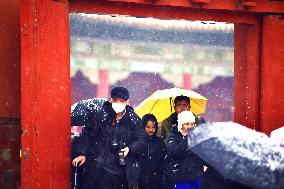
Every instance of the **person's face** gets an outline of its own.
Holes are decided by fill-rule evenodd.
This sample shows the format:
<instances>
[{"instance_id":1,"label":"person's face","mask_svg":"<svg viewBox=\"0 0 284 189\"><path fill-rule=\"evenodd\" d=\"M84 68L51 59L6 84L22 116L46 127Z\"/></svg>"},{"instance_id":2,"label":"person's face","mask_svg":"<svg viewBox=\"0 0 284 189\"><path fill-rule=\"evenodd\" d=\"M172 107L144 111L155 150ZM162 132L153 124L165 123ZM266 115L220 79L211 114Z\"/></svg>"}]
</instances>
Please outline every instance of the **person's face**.
<instances>
[{"instance_id":1,"label":"person's face","mask_svg":"<svg viewBox=\"0 0 284 189\"><path fill-rule=\"evenodd\" d=\"M189 111L190 109L190 105L188 101L177 101L175 105L175 112L178 114L183 111Z\"/></svg>"},{"instance_id":2,"label":"person's face","mask_svg":"<svg viewBox=\"0 0 284 189\"><path fill-rule=\"evenodd\" d=\"M128 105L128 99L127 101L121 98L111 98L111 103L122 103L120 104Z\"/></svg>"},{"instance_id":3,"label":"person's face","mask_svg":"<svg viewBox=\"0 0 284 189\"><path fill-rule=\"evenodd\" d=\"M182 130L185 132L187 132L190 128L194 127L195 123L193 122L190 123L189 121L188 123L184 123L182 126Z\"/></svg>"},{"instance_id":4,"label":"person's face","mask_svg":"<svg viewBox=\"0 0 284 189\"><path fill-rule=\"evenodd\" d=\"M117 114L119 115L124 112L125 108L128 103L129 102L121 98L113 98L109 101L112 103L112 108L116 113Z\"/></svg>"},{"instance_id":5,"label":"person's face","mask_svg":"<svg viewBox=\"0 0 284 189\"><path fill-rule=\"evenodd\" d=\"M145 132L148 134L146 135L153 136L156 130L155 125L152 121L147 121L146 127L145 128Z\"/></svg>"}]
</instances>

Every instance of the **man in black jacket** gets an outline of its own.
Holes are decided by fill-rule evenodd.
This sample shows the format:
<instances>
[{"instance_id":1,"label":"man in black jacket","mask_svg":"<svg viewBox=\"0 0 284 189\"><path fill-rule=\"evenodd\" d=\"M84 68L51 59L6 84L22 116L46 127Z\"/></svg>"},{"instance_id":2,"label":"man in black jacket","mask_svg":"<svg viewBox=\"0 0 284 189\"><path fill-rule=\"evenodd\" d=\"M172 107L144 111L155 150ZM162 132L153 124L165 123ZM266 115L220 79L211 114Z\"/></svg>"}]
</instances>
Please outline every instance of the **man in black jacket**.
<instances>
[{"instance_id":1,"label":"man in black jacket","mask_svg":"<svg viewBox=\"0 0 284 189\"><path fill-rule=\"evenodd\" d=\"M123 189L130 188L132 183L127 183L126 172L128 167L132 167L132 165L136 160L136 156L141 147L145 144L145 139L146 135L142 125L141 120L135 113L132 107L128 105L129 103L129 94L128 90L122 87L115 87L111 92L111 100L104 103L101 110L94 114L91 124L85 126L79 141L78 148L76 151L79 155L71 162L76 167L84 164L87 159L86 170L87 168L88 175L84 184L85 189L93 188L100 189Z\"/></svg>"}]
</instances>

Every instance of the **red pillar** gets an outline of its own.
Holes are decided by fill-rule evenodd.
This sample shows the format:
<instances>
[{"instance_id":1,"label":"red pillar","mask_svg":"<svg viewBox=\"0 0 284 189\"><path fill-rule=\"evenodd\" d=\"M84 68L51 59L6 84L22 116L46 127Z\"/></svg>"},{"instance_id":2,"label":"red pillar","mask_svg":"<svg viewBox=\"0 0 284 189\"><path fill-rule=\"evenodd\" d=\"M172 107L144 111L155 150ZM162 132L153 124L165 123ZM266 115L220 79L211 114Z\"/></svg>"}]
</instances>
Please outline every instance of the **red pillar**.
<instances>
[{"instance_id":1,"label":"red pillar","mask_svg":"<svg viewBox=\"0 0 284 189\"><path fill-rule=\"evenodd\" d=\"M186 89L190 90L192 87L191 75L188 73L183 73L183 88Z\"/></svg>"},{"instance_id":2,"label":"red pillar","mask_svg":"<svg viewBox=\"0 0 284 189\"><path fill-rule=\"evenodd\" d=\"M257 23L253 25L239 24L235 24L234 37L234 78L234 121L251 128L257 130L261 130L260 119L260 76L261 78L260 69L260 24Z\"/></svg>"},{"instance_id":3,"label":"red pillar","mask_svg":"<svg viewBox=\"0 0 284 189\"><path fill-rule=\"evenodd\" d=\"M20 5L21 47L21 108L22 128L23 132L22 137L22 150L23 156L21 162L21 189L65 189L70 188L70 88L70 65L69 61L70 57L69 14L69 6L67 0L54 1L48 0L21 0Z\"/></svg>"},{"instance_id":4,"label":"red pillar","mask_svg":"<svg viewBox=\"0 0 284 189\"><path fill-rule=\"evenodd\" d=\"M109 87L110 89L108 74L108 70L104 69L100 69L99 72L99 77L97 89L97 97L100 98L108 98L110 96Z\"/></svg>"},{"instance_id":5,"label":"red pillar","mask_svg":"<svg viewBox=\"0 0 284 189\"><path fill-rule=\"evenodd\" d=\"M263 131L268 134L273 130L282 126L284 126L284 63L284 46L283 48L284 40L284 20L279 16L265 16L263 22L262 49L262 87L261 96L262 94L261 103L261 116Z\"/></svg>"}]
</instances>

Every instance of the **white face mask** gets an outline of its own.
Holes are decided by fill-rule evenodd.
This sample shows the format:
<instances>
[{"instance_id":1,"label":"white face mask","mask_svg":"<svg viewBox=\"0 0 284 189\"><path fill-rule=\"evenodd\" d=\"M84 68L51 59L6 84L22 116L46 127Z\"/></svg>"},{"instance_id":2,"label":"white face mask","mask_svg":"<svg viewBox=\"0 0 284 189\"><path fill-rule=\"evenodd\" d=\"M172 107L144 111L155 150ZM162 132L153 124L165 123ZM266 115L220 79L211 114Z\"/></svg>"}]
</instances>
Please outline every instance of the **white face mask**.
<instances>
[{"instance_id":1,"label":"white face mask","mask_svg":"<svg viewBox=\"0 0 284 189\"><path fill-rule=\"evenodd\" d=\"M123 112L126 106L125 104L119 103L112 103L112 107L113 109L116 113L120 113Z\"/></svg>"}]
</instances>

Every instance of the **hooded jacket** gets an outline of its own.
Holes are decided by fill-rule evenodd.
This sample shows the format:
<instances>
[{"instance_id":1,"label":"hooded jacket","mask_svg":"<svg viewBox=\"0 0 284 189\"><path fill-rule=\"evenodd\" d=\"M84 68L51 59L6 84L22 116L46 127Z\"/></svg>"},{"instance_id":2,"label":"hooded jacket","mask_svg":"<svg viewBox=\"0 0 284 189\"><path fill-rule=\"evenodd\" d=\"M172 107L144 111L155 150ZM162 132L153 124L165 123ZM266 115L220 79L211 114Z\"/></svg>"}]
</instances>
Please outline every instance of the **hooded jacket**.
<instances>
[{"instance_id":1,"label":"hooded jacket","mask_svg":"<svg viewBox=\"0 0 284 189\"><path fill-rule=\"evenodd\" d=\"M164 159L166 155L166 146L162 140L156 136L158 130L158 126L159 125L155 124L155 132L153 136L148 136L147 134L146 140L146 144L142 149L139 155L139 161L141 168L139 179L139 189L160 189L162 186L163 169L163 165ZM144 123L144 128L146 127L146 123Z\"/></svg>"}]
</instances>

